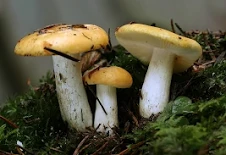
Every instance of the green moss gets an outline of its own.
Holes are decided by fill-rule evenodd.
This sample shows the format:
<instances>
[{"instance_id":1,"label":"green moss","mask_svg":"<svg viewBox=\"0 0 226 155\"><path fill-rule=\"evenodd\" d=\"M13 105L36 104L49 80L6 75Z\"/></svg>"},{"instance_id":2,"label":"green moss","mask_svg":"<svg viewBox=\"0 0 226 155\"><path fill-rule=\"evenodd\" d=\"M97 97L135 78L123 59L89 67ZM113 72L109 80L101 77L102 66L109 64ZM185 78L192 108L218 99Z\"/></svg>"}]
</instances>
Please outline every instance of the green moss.
<instances>
[{"instance_id":1,"label":"green moss","mask_svg":"<svg viewBox=\"0 0 226 155\"><path fill-rule=\"evenodd\" d=\"M201 149L207 149L206 155L209 151L212 152L222 152L225 148L226 144L225 139L225 135L226 125L225 121L226 117L225 113L226 109L226 94L220 98L208 101L209 102L191 103L190 99L186 97L179 97L174 101L170 102L165 110L158 118L155 122L151 122L147 124L143 129L136 130L131 134L126 136L131 139L136 143L145 140L145 144L141 148L137 148L141 153L151 152L155 154L197 154L197 152L206 151Z\"/></svg>"},{"instance_id":2,"label":"green moss","mask_svg":"<svg viewBox=\"0 0 226 155\"><path fill-rule=\"evenodd\" d=\"M66 141L65 132L67 128L63 122L61 118L56 95L55 89L55 85L52 74L48 73L46 78L40 81L41 83L39 88L31 88L26 94L10 99L6 104L1 110L0 114L15 123L18 127L16 130L4 122L0 120L0 125L2 128L1 133L5 135L11 134L10 135L0 139L0 148L6 151L11 151L15 150L15 146L17 141L21 141L25 148L34 152L42 150L47 150L51 147L60 147L62 142L62 138Z\"/></svg>"},{"instance_id":3,"label":"green moss","mask_svg":"<svg viewBox=\"0 0 226 155\"><path fill-rule=\"evenodd\" d=\"M222 96L226 91L226 61L224 60L223 60L218 63L208 68L201 72L195 73L189 72L178 75L174 75L172 84L172 88L171 95L172 93L172 98L174 98L180 95L186 96L190 98L194 101L207 101L213 98L216 98Z\"/></svg>"}]
</instances>

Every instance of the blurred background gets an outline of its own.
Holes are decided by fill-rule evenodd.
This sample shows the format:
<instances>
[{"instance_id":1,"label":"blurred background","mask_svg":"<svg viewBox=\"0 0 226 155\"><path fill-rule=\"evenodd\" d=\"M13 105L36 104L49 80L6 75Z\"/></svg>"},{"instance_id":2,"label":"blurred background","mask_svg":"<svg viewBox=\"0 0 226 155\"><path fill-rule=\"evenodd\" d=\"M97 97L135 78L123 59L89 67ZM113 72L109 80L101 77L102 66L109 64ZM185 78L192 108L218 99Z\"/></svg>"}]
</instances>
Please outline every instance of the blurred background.
<instances>
[{"instance_id":1,"label":"blurred background","mask_svg":"<svg viewBox=\"0 0 226 155\"><path fill-rule=\"evenodd\" d=\"M5 102L6 99L13 96L13 95L20 94L28 89L27 80L30 79L33 86L37 85L40 78L48 71L52 71L52 59L49 57L22 57L14 54L14 47L18 40L27 34L32 32L47 25L57 23L66 23L70 24L89 23L95 24L100 26L106 30L109 28L111 29L111 36L113 44L117 44L114 35L115 28L128 22L133 21L149 24L155 23L160 27L171 29L170 24L170 19L173 19L177 23L185 30L208 30L212 31L221 30L226 30L226 0L188 0L167 0L169 1L161 0L92 0L47 0L49 1L35 0L30 1L28 0L0 0L0 104Z\"/></svg>"}]
</instances>

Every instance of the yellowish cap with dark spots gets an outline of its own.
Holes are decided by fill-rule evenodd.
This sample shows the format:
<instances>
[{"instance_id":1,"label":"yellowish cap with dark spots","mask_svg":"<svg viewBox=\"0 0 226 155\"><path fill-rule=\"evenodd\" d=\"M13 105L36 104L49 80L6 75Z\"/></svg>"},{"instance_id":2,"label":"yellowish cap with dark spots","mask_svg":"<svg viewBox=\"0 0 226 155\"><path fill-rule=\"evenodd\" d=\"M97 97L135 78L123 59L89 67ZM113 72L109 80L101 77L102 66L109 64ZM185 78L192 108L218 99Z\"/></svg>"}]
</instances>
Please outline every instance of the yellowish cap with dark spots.
<instances>
[{"instance_id":1,"label":"yellowish cap with dark spots","mask_svg":"<svg viewBox=\"0 0 226 155\"><path fill-rule=\"evenodd\" d=\"M44 49L45 47L67 54L76 54L102 48L106 48L109 42L109 39L107 34L103 29L98 26L90 24L78 25L58 24L54 24L56 25L51 25L36 31L33 33L26 36L19 41L16 45L15 50L14 50L16 54L24 56L44 56L52 55L54 54Z\"/></svg>"}]
</instances>

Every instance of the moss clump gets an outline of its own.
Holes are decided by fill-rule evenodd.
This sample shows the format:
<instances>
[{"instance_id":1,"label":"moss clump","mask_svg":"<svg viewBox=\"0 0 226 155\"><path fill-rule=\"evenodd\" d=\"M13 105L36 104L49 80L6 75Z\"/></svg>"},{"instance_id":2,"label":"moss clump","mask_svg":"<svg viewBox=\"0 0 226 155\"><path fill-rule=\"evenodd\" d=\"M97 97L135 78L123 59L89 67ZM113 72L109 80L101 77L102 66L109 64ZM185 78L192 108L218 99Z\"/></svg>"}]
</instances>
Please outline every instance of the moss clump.
<instances>
[{"instance_id":1,"label":"moss clump","mask_svg":"<svg viewBox=\"0 0 226 155\"><path fill-rule=\"evenodd\" d=\"M25 94L8 100L8 101L5 105L1 110L1 115L5 117L17 125L16 130L4 122L0 121L1 132L0 134L5 135L0 140L0 148L5 151L15 151L15 147L17 143L17 141L21 141L23 143L24 147L33 152L39 152L42 150L48 150L52 147L61 147L61 143L65 143L66 139L66 135L65 135L67 128L63 122L61 118L56 95L55 88L55 82L53 78L52 74L48 73L45 79L40 80L41 84L38 88L31 87L29 91Z\"/></svg>"},{"instance_id":2,"label":"moss clump","mask_svg":"<svg viewBox=\"0 0 226 155\"><path fill-rule=\"evenodd\" d=\"M226 95L219 98L211 100L207 102L192 103L190 99L186 97L179 97L174 101L170 102L167 106L164 112L158 117L156 121L148 123L144 128L135 131L131 134L127 135L128 138L132 139L134 143L145 141L142 147L136 148L136 152L137 151L141 153L166 154L205 154L226 153L226 144L225 137L226 125L225 121L226 117Z\"/></svg>"},{"instance_id":3,"label":"moss clump","mask_svg":"<svg viewBox=\"0 0 226 155\"><path fill-rule=\"evenodd\" d=\"M174 98L180 95L186 96L191 98L194 102L201 101L207 101L211 99L219 97L225 94L226 92L226 61L224 60L223 60L219 62L201 72L195 73L191 73L193 72L189 71L186 73L175 75L172 77L174 78L172 84L172 89L171 93L173 99Z\"/></svg>"},{"instance_id":4,"label":"moss clump","mask_svg":"<svg viewBox=\"0 0 226 155\"><path fill-rule=\"evenodd\" d=\"M226 62L225 60L218 63L204 71L198 74L193 80L191 85L184 93L189 94L186 96L194 98L197 100L207 101L213 98L216 98L221 96L225 94L226 92Z\"/></svg>"},{"instance_id":5,"label":"moss clump","mask_svg":"<svg viewBox=\"0 0 226 155\"><path fill-rule=\"evenodd\" d=\"M226 100L225 86L226 66L226 61L224 60L225 42L225 33L220 32L216 34L210 33L194 32L192 33L186 33L187 36L197 40L202 45L205 52L203 58L196 62L196 67L202 66L206 69L195 72L191 69L181 74L174 75L173 78L171 92L171 101L167 106L163 113L150 119L146 120L139 117L138 110L139 89L141 88L147 68L136 59L129 54L120 46L113 47L116 52L112 64L123 67L132 74L134 81L132 88L128 89L119 89L117 93L118 97L120 129L115 129L115 136L111 137L107 137L97 132L91 128L85 133L80 133L68 130L67 125L62 121L55 91L55 83L53 75L50 73L40 81L40 86L37 88L30 87L29 91L25 94L9 99L5 106L0 109L0 115L8 119L17 126L12 127L9 122L0 119L0 152L7 153L11 152L16 153L20 151L16 144L19 139L23 144L23 152L26 154L71 154L75 151L81 154L175 154L226 154L226 126L225 122ZM203 65L212 60L211 53L219 60ZM92 95L88 95L92 100Z\"/></svg>"}]
</instances>

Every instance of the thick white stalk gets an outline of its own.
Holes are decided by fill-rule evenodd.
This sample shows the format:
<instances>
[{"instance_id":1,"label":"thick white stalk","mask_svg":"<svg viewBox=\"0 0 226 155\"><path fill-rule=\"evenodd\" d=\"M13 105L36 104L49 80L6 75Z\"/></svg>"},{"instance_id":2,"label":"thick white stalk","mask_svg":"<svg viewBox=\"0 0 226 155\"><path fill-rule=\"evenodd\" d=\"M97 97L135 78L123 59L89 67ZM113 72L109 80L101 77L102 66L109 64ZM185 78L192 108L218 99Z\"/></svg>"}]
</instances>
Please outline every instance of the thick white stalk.
<instances>
[{"instance_id":1,"label":"thick white stalk","mask_svg":"<svg viewBox=\"0 0 226 155\"><path fill-rule=\"evenodd\" d=\"M148 118L153 114L157 114L162 111L168 102L169 101L169 97L170 87L173 71L173 67L174 63L175 55L170 52L163 49L155 48L153 52L152 56L145 78L141 91L140 103L139 108L141 116Z\"/></svg>"},{"instance_id":2,"label":"thick white stalk","mask_svg":"<svg viewBox=\"0 0 226 155\"><path fill-rule=\"evenodd\" d=\"M96 92L97 96L107 113L107 116L105 113L103 110L103 109L98 102L97 100L96 103L96 107L94 121L94 127L98 127L99 123L100 125L97 131L99 131L110 135L113 133L112 130L113 127L118 127L118 108L117 103L116 88L114 87L109 86L105 85L97 85L96 88Z\"/></svg>"},{"instance_id":3,"label":"thick white stalk","mask_svg":"<svg viewBox=\"0 0 226 155\"><path fill-rule=\"evenodd\" d=\"M83 83L82 78L81 70L81 66L80 62L74 62L68 59L64 58L60 56L53 56L53 61L55 76L57 94L61 113L63 120L67 122L69 126L70 127L79 131L84 131L86 127L88 127L92 126L92 115Z\"/></svg>"}]
</instances>

